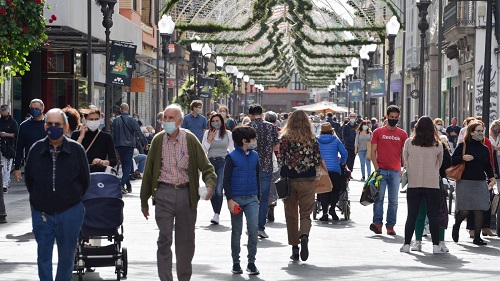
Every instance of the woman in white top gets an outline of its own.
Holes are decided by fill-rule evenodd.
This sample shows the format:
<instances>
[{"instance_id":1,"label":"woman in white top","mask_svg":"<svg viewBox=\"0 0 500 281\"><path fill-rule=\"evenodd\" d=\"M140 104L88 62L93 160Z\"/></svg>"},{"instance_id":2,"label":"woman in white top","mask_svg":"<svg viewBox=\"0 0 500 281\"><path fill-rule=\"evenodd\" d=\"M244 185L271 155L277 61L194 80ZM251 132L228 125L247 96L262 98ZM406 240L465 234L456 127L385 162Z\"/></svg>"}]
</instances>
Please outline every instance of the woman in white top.
<instances>
[{"instance_id":1,"label":"woman in white top","mask_svg":"<svg viewBox=\"0 0 500 281\"><path fill-rule=\"evenodd\" d=\"M490 128L489 134L489 138L491 142L493 151L496 152L496 156L499 164L500 166L500 121L496 120L491 123ZM500 167L494 167L494 171L499 168Z\"/></svg>"},{"instance_id":2,"label":"woman in white top","mask_svg":"<svg viewBox=\"0 0 500 281\"><path fill-rule=\"evenodd\" d=\"M211 199L212 206L214 211L214 216L210 223L219 224L219 217L222 206L223 198L222 190L223 190L222 184L223 180L224 172L225 158L228 152L234 150L234 143L232 137L232 133L228 130L226 130L224 119L221 114L213 114L209 121L209 129L205 132L202 140L202 144L212 165L213 165L217 176L217 186L214 194Z\"/></svg>"}]
</instances>

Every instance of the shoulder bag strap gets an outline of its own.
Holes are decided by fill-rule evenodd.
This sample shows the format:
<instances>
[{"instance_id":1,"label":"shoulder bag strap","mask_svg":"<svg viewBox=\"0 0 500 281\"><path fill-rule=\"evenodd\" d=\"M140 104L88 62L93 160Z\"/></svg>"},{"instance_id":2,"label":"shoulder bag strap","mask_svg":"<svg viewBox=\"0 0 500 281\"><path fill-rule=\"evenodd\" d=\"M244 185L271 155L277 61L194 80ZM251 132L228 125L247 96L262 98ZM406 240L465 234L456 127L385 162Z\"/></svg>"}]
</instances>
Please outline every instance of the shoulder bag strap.
<instances>
[{"instance_id":1,"label":"shoulder bag strap","mask_svg":"<svg viewBox=\"0 0 500 281\"><path fill-rule=\"evenodd\" d=\"M122 115L120 115L120 118L124 124L131 133L135 135L134 131L133 129L129 127Z\"/></svg>"},{"instance_id":2,"label":"shoulder bag strap","mask_svg":"<svg viewBox=\"0 0 500 281\"><path fill-rule=\"evenodd\" d=\"M99 130L88 147L85 151L87 153L92 146L100 132Z\"/></svg>"}]
</instances>

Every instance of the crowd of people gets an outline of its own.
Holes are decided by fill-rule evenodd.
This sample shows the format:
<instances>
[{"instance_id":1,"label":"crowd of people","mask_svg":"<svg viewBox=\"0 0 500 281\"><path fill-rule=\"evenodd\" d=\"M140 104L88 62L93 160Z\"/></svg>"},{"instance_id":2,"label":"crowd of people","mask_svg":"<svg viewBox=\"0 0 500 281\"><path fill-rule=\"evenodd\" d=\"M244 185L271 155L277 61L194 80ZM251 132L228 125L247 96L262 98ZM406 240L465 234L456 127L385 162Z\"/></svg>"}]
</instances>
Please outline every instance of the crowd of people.
<instances>
[{"instance_id":1,"label":"crowd of people","mask_svg":"<svg viewBox=\"0 0 500 281\"><path fill-rule=\"evenodd\" d=\"M497 235L490 229L492 189L499 174L500 121L495 121L486 129L479 116L467 118L461 128L454 117L446 128L443 119L416 116L409 135L398 126L401 112L397 106L391 105L386 110L383 123L350 112L340 123L333 114L310 114L301 110L280 114L270 111L257 104L250 106L247 114L233 118L225 105L203 116L203 103L197 99L190 104L190 111L186 116L180 106L173 104L157 114L155 127L146 125L137 114L130 115L129 105L120 105L120 113L112 115L111 133L102 131L103 114L94 107L78 110L71 108L45 110L44 102L36 98L30 102L30 117L18 126L6 104L1 106L0 130L3 192L8 194L11 166L17 181L22 179L21 167L25 166L25 178L32 208L33 231L39 248L38 255L39 277L44 280L52 278L52 248L55 239L59 251L58 278L70 280L78 234L84 215L81 199L88 186L90 172L108 172L120 166L122 172L121 183L124 194L132 192L130 180L141 179L140 199L143 217L149 218L149 199L155 206L155 217L159 230L157 260L160 280L172 280L172 245L175 239L177 276L181 280L190 280L195 246L195 226L199 199L211 200L213 212L211 223L218 226L224 213L222 206L226 198L231 224L231 238L232 274L243 274L240 257L243 215L246 219L248 260L246 271L252 275L260 274L255 264L259 238L267 240L266 224L274 221L274 211L278 198L275 182L279 177L288 179L289 195L283 199L288 242L291 247L291 261L308 260L312 212L317 198L323 208L319 221L339 220L335 210L341 190L346 190L346 181L341 179L346 171L352 171L357 156L361 165L361 177L355 180L365 181L374 170L380 177L379 194L373 205L373 219L368 228L378 235L382 234L395 235L399 193L405 191L408 209L401 252L422 251L422 238L427 220L433 245L432 252L438 254L449 252L444 241L444 233L448 226L444 181L446 168L464 163L464 172L456 183L456 212L451 237L458 242L461 222L467 218L467 227L475 245L486 245L481 236ZM314 185L323 161L333 187L328 192L316 195ZM400 190L403 168L408 188ZM384 213L385 192L388 196L387 209ZM489 129L490 138L485 138L485 131ZM200 176L205 186L199 186Z\"/></svg>"}]
</instances>

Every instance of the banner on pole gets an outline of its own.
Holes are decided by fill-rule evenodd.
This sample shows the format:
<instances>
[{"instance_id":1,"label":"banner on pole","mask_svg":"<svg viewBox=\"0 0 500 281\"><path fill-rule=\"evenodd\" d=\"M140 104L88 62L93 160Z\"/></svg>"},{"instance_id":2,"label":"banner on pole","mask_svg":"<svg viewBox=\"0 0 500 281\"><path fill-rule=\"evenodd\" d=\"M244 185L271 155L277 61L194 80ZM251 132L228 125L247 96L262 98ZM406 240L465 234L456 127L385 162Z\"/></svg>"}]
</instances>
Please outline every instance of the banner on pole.
<instances>
[{"instance_id":1,"label":"banner on pole","mask_svg":"<svg viewBox=\"0 0 500 281\"><path fill-rule=\"evenodd\" d=\"M112 41L110 48L110 54L109 61L106 74L106 83L116 85L130 87L131 83L132 73L134 68L136 51L137 46L128 43L117 41Z\"/></svg>"},{"instance_id":2,"label":"banner on pole","mask_svg":"<svg viewBox=\"0 0 500 281\"><path fill-rule=\"evenodd\" d=\"M363 100L361 80L357 80L349 82L348 88L349 92L349 101L352 102L358 102Z\"/></svg>"},{"instance_id":3,"label":"banner on pole","mask_svg":"<svg viewBox=\"0 0 500 281\"><path fill-rule=\"evenodd\" d=\"M373 98L384 97L385 95L385 75L384 68L370 68L368 69L367 70L367 76L368 80L367 81L369 97Z\"/></svg>"},{"instance_id":4,"label":"banner on pole","mask_svg":"<svg viewBox=\"0 0 500 281\"><path fill-rule=\"evenodd\" d=\"M211 98L213 91L215 83L215 78L207 77L206 77L199 75L198 78L198 96L201 98Z\"/></svg>"},{"instance_id":5,"label":"banner on pole","mask_svg":"<svg viewBox=\"0 0 500 281\"><path fill-rule=\"evenodd\" d=\"M340 106L346 107L347 105L347 92L345 91L338 91L337 94L337 105Z\"/></svg>"}]
</instances>

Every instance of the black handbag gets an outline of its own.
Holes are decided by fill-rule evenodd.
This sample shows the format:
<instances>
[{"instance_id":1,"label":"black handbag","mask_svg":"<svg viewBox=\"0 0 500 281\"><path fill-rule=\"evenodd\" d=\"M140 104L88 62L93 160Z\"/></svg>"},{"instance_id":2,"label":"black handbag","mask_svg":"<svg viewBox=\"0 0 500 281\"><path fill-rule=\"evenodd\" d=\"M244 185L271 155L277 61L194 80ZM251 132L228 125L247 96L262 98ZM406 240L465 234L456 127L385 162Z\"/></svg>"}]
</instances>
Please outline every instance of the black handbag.
<instances>
[{"instance_id":1,"label":"black handbag","mask_svg":"<svg viewBox=\"0 0 500 281\"><path fill-rule=\"evenodd\" d=\"M287 177L282 177L275 181L275 184L279 200L280 199L286 199L290 194L290 189L289 178Z\"/></svg>"},{"instance_id":2,"label":"black handbag","mask_svg":"<svg viewBox=\"0 0 500 281\"><path fill-rule=\"evenodd\" d=\"M0 140L0 151L3 156L8 159L10 159L15 158L16 152L14 148L14 146L8 144L6 140Z\"/></svg>"}]
</instances>

